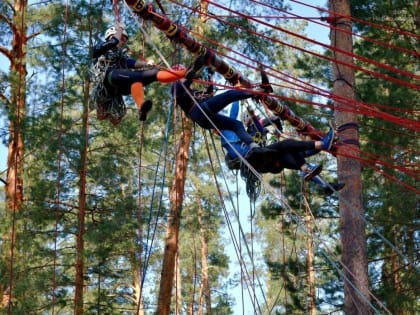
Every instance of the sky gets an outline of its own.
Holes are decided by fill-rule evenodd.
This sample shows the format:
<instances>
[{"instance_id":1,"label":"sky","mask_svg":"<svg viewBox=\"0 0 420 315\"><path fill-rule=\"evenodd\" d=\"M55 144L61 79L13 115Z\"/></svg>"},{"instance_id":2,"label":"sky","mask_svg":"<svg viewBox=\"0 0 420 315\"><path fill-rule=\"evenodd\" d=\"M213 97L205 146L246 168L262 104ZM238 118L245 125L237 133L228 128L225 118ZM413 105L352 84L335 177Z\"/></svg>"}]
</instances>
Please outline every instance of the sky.
<instances>
[{"instance_id":1,"label":"sky","mask_svg":"<svg viewBox=\"0 0 420 315\"><path fill-rule=\"evenodd\" d=\"M237 304L234 308L234 315L254 315L259 313L254 311L254 308L251 301L249 292L245 289L243 292L239 285L233 292L229 292L233 295ZM329 45L329 29L318 24L314 23L309 23L306 32L306 36L310 38ZM251 227L249 217L250 210L249 201L246 195L242 194L239 207L240 223L245 233L251 232ZM285 1L286 4L290 4L293 13L305 17L318 17L319 13L317 10L291 2ZM232 244L229 249L230 253L232 274L239 271L237 266L238 264ZM301 0L301 2L309 3L313 6L316 6L326 8L327 4L327 0ZM263 300L261 297L260 289L256 288L255 290L258 297L259 305L263 304ZM237 221L232 219L234 227L237 229L238 225ZM264 278L259 280L263 282ZM256 248L257 253L259 248ZM242 300L242 294L244 298Z\"/></svg>"}]
</instances>

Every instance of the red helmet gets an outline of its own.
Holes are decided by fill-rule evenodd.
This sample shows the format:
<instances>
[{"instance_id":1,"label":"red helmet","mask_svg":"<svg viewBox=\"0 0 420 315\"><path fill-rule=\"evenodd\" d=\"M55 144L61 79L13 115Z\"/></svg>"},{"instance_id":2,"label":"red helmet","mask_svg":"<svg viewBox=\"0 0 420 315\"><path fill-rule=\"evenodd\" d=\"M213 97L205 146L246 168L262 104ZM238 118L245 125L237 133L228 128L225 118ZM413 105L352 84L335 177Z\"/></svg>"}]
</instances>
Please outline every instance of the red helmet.
<instances>
[{"instance_id":1,"label":"red helmet","mask_svg":"<svg viewBox=\"0 0 420 315\"><path fill-rule=\"evenodd\" d=\"M184 65L180 64L174 64L176 65L172 65L171 69L175 70L176 71L186 70L187 69Z\"/></svg>"}]
</instances>

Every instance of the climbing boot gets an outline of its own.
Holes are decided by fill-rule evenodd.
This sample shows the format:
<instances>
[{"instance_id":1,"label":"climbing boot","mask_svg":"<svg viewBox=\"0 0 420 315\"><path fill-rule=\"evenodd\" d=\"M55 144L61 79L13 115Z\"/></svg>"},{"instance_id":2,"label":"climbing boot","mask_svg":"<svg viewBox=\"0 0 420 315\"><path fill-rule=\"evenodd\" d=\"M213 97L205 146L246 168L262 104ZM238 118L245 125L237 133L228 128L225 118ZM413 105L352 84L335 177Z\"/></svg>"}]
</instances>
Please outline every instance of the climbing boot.
<instances>
[{"instance_id":1,"label":"climbing boot","mask_svg":"<svg viewBox=\"0 0 420 315\"><path fill-rule=\"evenodd\" d=\"M140 109L139 110L139 120L141 121L145 121L147 117L148 112L151 110L153 104L151 100L146 100L142 105Z\"/></svg>"},{"instance_id":2,"label":"climbing boot","mask_svg":"<svg viewBox=\"0 0 420 315\"><path fill-rule=\"evenodd\" d=\"M328 196L332 195L334 192L339 191L344 188L345 184L343 183L328 183L330 184L325 187L324 188L324 193Z\"/></svg>"},{"instance_id":3,"label":"climbing boot","mask_svg":"<svg viewBox=\"0 0 420 315\"><path fill-rule=\"evenodd\" d=\"M331 126L330 129L326 136L325 137L321 139L322 144L321 148L326 151L330 150L334 142L335 138L335 132L333 128Z\"/></svg>"},{"instance_id":4,"label":"climbing boot","mask_svg":"<svg viewBox=\"0 0 420 315\"><path fill-rule=\"evenodd\" d=\"M308 165L308 169L305 173L304 176L304 180L307 181L311 180L313 177L320 174L322 170L322 165L316 165L310 164Z\"/></svg>"},{"instance_id":5,"label":"climbing boot","mask_svg":"<svg viewBox=\"0 0 420 315\"><path fill-rule=\"evenodd\" d=\"M260 88L266 93L272 93L273 91L273 89L269 81L268 77L266 73L263 69L264 68L260 67L261 83Z\"/></svg>"}]
</instances>

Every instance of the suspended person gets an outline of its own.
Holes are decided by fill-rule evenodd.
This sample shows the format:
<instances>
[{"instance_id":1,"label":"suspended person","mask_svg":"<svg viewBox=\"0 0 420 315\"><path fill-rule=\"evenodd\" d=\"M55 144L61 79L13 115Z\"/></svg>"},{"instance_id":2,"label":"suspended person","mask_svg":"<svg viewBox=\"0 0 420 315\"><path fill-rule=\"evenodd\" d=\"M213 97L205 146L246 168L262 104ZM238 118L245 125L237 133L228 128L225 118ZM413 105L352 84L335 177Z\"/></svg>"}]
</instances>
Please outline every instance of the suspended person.
<instances>
[{"instance_id":1,"label":"suspended person","mask_svg":"<svg viewBox=\"0 0 420 315\"><path fill-rule=\"evenodd\" d=\"M108 119L115 125L119 123L126 113L126 108L122 96L131 94L135 102L139 112L139 119L144 121L153 104L150 100L144 101L144 86L156 81L163 83L170 83L185 77L187 71L185 68L181 69L161 69L155 66L152 62L148 61L136 60L128 57L124 48L128 39L128 35L123 24L118 24L107 29L105 33L105 42L98 43L93 50L93 57L94 65L92 70L94 86L93 91L93 98L96 106L98 119Z\"/></svg>"},{"instance_id":2,"label":"suspended person","mask_svg":"<svg viewBox=\"0 0 420 315\"><path fill-rule=\"evenodd\" d=\"M322 166L313 164L307 163L305 157L311 156L318 153L322 150L326 151L330 150L335 138L335 133L332 127L320 141L302 141L291 139L286 139L281 141L277 141L267 146L263 147L251 148L240 139L236 133L229 130L221 130L222 135L221 139L221 143L227 152L225 159L227 164L230 169L241 169L241 165L246 166L241 163L241 157L245 159L258 173L271 173L276 174L281 172L285 169L292 169L301 171L305 180L312 180L323 188L326 194L331 194L334 190L340 190L345 185L341 184L326 183L321 177L317 176L322 170ZM278 132L283 130L280 122L276 119L272 122L267 121L265 127L256 116L251 113L249 114L246 123L253 126L246 129L253 134L258 133L263 135L263 137L257 137L263 142L268 129L264 128L269 124L274 123ZM239 104L237 102L232 105L230 113L231 118L237 117L239 110Z\"/></svg>"},{"instance_id":3,"label":"suspended person","mask_svg":"<svg viewBox=\"0 0 420 315\"><path fill-rule=\"evenodd\" d=\"M212 91L200 91L190 88L194 80L190 79L194 76L192 69L196 69L200 68L200 56L194 63L187 75L188 79L183 79L175 83L172 89L176 102L187 115L192 120L205 129L223 129L233 131L240 139L244 143L251 148L258 147L251 136L246 131L242 122L219 113L222 110L230 104L236 101L252 98L262 93L260 89L254 92L245 90L239 88L229 90L220 94L214 95ZM212 69L207 68L207 71L212 72Z\"/></svg>"}]
</instances>

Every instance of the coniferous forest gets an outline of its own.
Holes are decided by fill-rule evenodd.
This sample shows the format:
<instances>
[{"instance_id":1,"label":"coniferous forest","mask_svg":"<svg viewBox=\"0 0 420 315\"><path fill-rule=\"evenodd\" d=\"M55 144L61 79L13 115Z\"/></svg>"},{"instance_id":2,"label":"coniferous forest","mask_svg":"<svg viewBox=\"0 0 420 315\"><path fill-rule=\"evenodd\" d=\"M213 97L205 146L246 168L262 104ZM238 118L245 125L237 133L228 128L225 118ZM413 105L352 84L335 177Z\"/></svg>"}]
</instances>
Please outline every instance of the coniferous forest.
<instances>
[{"instance_id":1,"label":"coniferous forest","mask_svg":"<svg viewBox=\"0 0 420 315\"><path fill-rule=\"evenodd\" d=\"M420 314L419 261L420 232L419 185L420 78L419 73L419 1L340 0L310 1L281 0L215 1L166 0L145 2L141 1L48 1L6 0L0 2L0 77L1 151L0 264L0 314L16 315L41 314L67 315L96 314L245 314L380 314L411 315ZM145 87L145 98L154 102L146 120L141 120L132 96L123 96L126 111L120 123L102 120L93 100L92 57L94 45L104 40L105 30L118 23L124 24L128 34L127 55L165 69L174 65L191 66L198 55L187 47L193 39L216 55L193 80L197 90L210 86L208 71L216 69L213 79L215 94L234 88L229 73L219 71L222 59L253 89L261 85L261 68L266 72L274 92L239 102L239 121L249 111L262 118L282 117L281 130L269 124L265 144L289 138L304 140L319 139L333 122L337 136L333 149L306 158L309 163L322 165L321 177L327 186L304 179L298 170L285 169L277 174L255 174L229 169L221 143L220 130L204 130L181 111L171 92L172 83L153 82ZM158 16L166 18L182 36L178 38L155 22ZM286 112L272 111L267 99L286 108ZM310 125L312 133L298 128L298 118ZM222 113L229 116L229 106Z\"/></svg>"}]
</instances>

